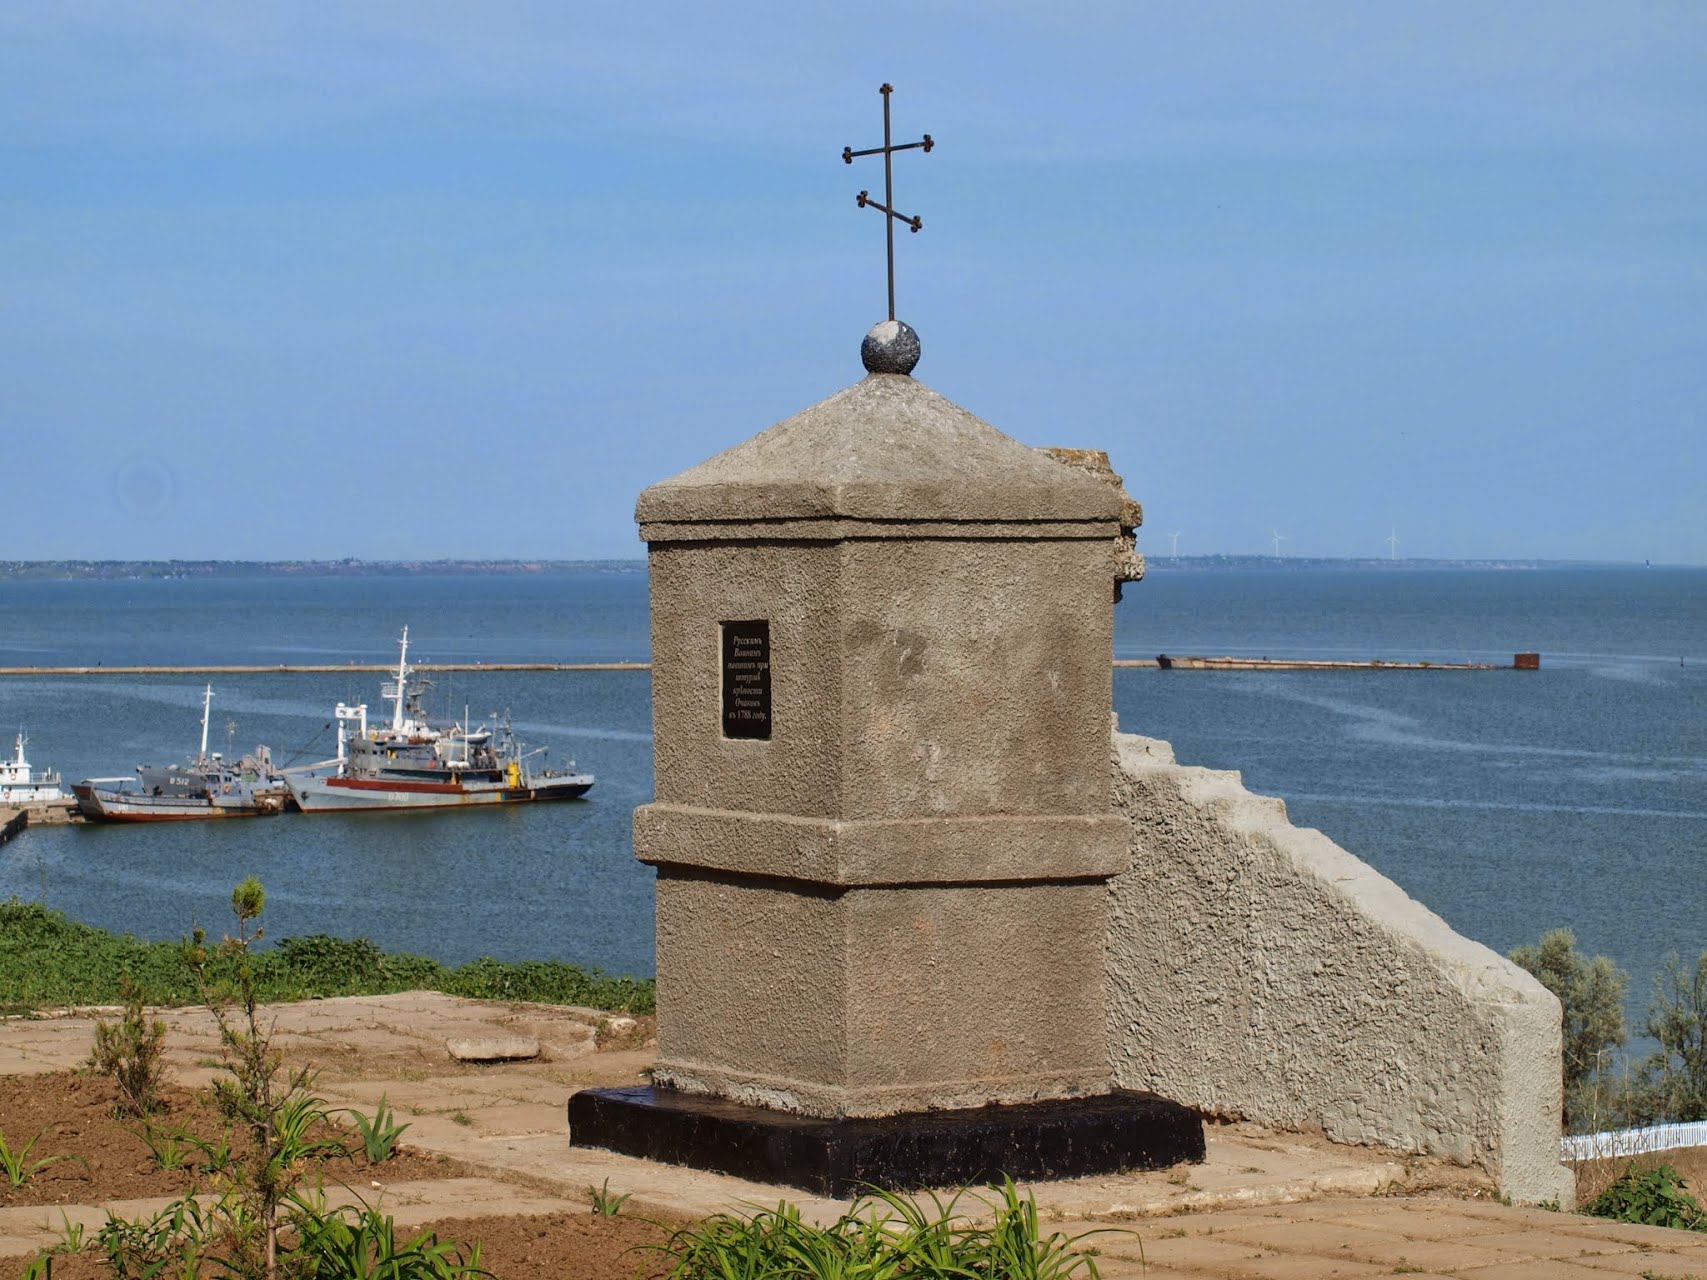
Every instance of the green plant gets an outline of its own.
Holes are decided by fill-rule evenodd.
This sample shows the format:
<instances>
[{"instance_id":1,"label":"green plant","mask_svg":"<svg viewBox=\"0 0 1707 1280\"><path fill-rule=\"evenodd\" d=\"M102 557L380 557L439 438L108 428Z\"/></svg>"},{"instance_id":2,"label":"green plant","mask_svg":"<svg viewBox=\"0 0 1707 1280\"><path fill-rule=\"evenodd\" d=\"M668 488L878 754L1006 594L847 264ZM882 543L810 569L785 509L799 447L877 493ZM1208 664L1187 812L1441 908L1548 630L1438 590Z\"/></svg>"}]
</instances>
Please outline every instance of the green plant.
<instances>
[{"instance_id":1,"label":"green plant","mask_svg":"<svg viewBox=\"0 0 1707 1280\"><path fill-rule=\"evenodd\" d=\"M32 1151L50 1129L44 1128L20 1148L14 1148L8 1145L3 1131L0 1131L0 1175L4 1176L8 1185L18 1187L28 1182L31 1177L49 1167L67 1161L75 1161L86 1164L81 1157L63 1154L43 1156L31 1162L30 1158Z\"/></svg>"},{"instance_id":2,"label":"green plant","mask_svg":"<svg viewBox=\"0 0 1707 1280\"><path fill-rule=\"evenodd\" d=\"M162 1126L145 1121L137 1126L126 1126L129 1131L141 1139L148 1147L158 1167L169 1171L184 1168L190 1153L198 1148L200 1144L188 1136L181 1128L174 1126Z\"/></svg>"},{"instance_id":3,"label":"green plant","mask_svg":"<svg viewBox=\"0 0 1707 1280\"><path fill-rule=\"evenodd\" d=\"M52 1257L62 1255L75 1255L83 1251L85 1246L86 1230L84 1223L71 1220L66 1213L61 1211L62 1226L59 1232L59 1238L51 1245L41 1249L21 1274L20 1280L52 1280Z\"/></svg>"},{"instance_id":4,"label":"green plant","mask_svg":"<svg viewBox=\"0 0 1707 1280\"><path fill-rule=\"evenodd\" d=\"M280 1213L304 1174L308 1159L339 1144L312 1136L328 1120L322 1101L310 1092L314 1073L306 1067L287 1072L272 1044L272 1026L262 1024L253 950L262 933L258 920L264 908L264 889L250 876L237 885L231 897L237 929L210 954L200 930L184 946L184 956L218 1025L227 1076L214 1081L214 1097L229 1123L246 1129L249 1141L242 1157L233 1160L227 1173L232 1189L223 1200L222 1227L229 1246L228 1268L240 1276L274 1278L278 1273ZM217 971L212 961L224 961Z\"/></svg>"},{"instance_id":5,"label":"green plant","mask_svg":"<svg viewBox=\"0 0 1707 1280\"><path fill-rule=\"evenodd\" d=\"M1520 947L1509 953L1511 961L1530 972L1560 1000L1562 1011L1564 1108L1563 1118L1568 1130L1598 1123L1604 1083L1602 1078L1605 1052L1626 1042L1623 1003L1628 976L1605 956L1586 957L1577 951L1574 934L1568 929L1555 929L1545 934L1538 945Z\"/></svg>"},{"instance_id":6,"label":"green plant","mask_svg":"<svg viewBox=\"0 0 1707 1280\"><path fill-rule=\"evenodd\" d=\"M145 1016L143 989L126 975L120 980L124 1009L118 1022L97 1019L89 1064L95 1070L112 1078L120 1091L119 1113L145 1120L158 1109L160 1089L165 1075L164 1055L166 1023L158 1018L151 1020Z\"/></svg>"},{"instance_id":7,"label":"green plant","mask_svg":"<svg viewBox=\"0 0 1707 1280\"><path fill-rule=\"evenodd\" d=\"M221 1174L229 1172L233 1162L233 1151L231 1130L225 1128L217 1138L205 1138L186 1131L182 1131L184 1139L200 1152L204 1160L203 1171L210 1174Z\"/></svg>"},{"instance_id":8,"label":"green plant","mask_svg":"<svg viewBox=\"0 0 1707 1280\"><path fill-rule=\"evenodd\" d=\"M156 1126L145 1117L136 1131L168 1168L182 1164L191 1150L203 1153L214 1194L184 1195L153 1215L129 1219L112 1214L89 1242L70 1223L54 1252L91 1252L102 1255L115 1280L198 1280L206 1274L225 1280L308 1280L475 1280L488 1274L479 1268L479 1246L439 1240L429 1232L400 1242L390 1219L365 1206L330 1210L320 1189L305 1182L317 1156L346 1150L334 1137L325 1104L312 1090L312 1068L287 1071L272 1043L273 1027L262 1019L257 941L265 891L250 877L232 892L237 932L211 949L199 930L179 950L220 1030L222 1077L213 1092L228 1125L217 1138L204 1138L181 1128ZM400 1131L383 1100L374 1120L361 1126L372 1142L391 1150ZM40 1135L20 1152L11 1152L0 1138L6 1164L22 1171L16 1180L63 1157L27 1160ZM25 1272L33 1280L49 1280L52 1258L44 1253ZM246 1138L234 1155L233 1127L242 1127Z\"/></svg>"},{"instance_id":9,"label":"green plant","mask_svg":"<svg viewBox=\"0 0 1707 1280\"><path fill-rule=\"evenodd\" d=\"M1662 972L1656 977L1645 1026L1646 1032L1661 1046L1640 1065L1639 1086L1653 1119L1685 1122L1707 1118L1707 952L1701 953L1692 969L1684 965L1675 953L1666 955Z\"/></svg>"},{"instance_id":10,"label":"green plant","mask_svg":"<svg viewBox=\"0 0 1707 1280\"><path fill-rule=\"evenodd\" d=\"M500 962L486 957L452 970L431 959L410 954L381 952L369 940L314 935L279 941L272 949L250 953L245 962L261 999L270 1002L317 996L378 994L428 988L454 995L580 1005L632 1014L648 1014L655 1010L655 985L651 980L612 976L561 961ZM179 944L143 941L70 921L63 913L13 897L0 902L0 985L6 1009L21 1011L52 1005L120 1002L127 978L145 991L155 1005L175 1006L198 1002L202 992L193 972L185 968ZM232 980L236 957L214 949L207 954L203 978L217 985Z\"/></svg>"},{"instance_id":11,"label":"green plant","mask_svg":"<svg viewBox=\"0 0 1707 1280\"><path fill-rule=\"evenodd\" d=\"M116 1280L153 1280L157 1277L174 1276L195 1280L212 1234L214 1209L205 1208L196 1198L186 1196L169 1204L155 1215L128 1219L109 1212L107 1220L94 1237L92 1249L104 1256Z\"/></svg>"},{"instance_id":12,"label":"green plant","mask_svg":"<svg viewBox=\"0 0 1707 1280\"><path fill-rule=\"evenodd\" d=\"M53 1253L74 1254L80 1252L84 1246L86 1234L86 1225L80 1221L74 1221L62 1210L62 1225L59 1232L59 1238L48 1251Z\"/></svg>"},{"instance_id":13,"label":"green plant","mask_svg":"<svg viewBox=\"0 0 1707 1280\"><path fill-rule=\"evenodd\" d=\"M450 1118L455 1123L461 1126L472 1126L474 1121L465 1111L458 1109L452 1113Z\"/></svg>"},{"instance_id":14,"label":"green plant","mask_svg":"<svg viewBox=\"0 0 1707 1280\"><path fill-rule=\"evenodd\" d=\"M1082 1242L1089 1237L1118 1229L1104 1228L1076 1235L1041 1235L1035 1203L1029 1194L1022 1198L1011 1181L1004 1181L994 1201L962 1190L945 1200L931 1192L918 1200L879 1189L859 1198L839 1220L824 1228L803 1222L796 1208L783 1201L776 1209L744 1214L718 1214L681 1229L657 1249L664 1253L667 1280L891 1280L897 1277L941 1277L954 1280L1067 1280L1083 1272L1088 1280L1100 1280L1096 1262ZM961 1213L960 1205L968 1196L976 1204L976 1216Z\"/></svg>"},{"instance_id":15,"label":"green plant","mask_svg":"<svg viewBox=\"0 0 1707 1280\"><path fill-rule=\"evenodd\" d=\"M617 1216L632 1193L624 1193L620 1195L613 1195L609 1189L607 1177L599 1188L588 1185L586 1189L591 1201L592 1211L595 1216L609 1219Z\"/></svg>"},{"instance_id":16,"label":"green plant","mask_svg":"<svg viewBox=\"0 0 1707 1280\"><path fill-rule=\"evenodd\" d=\"M382 1094L374 1114L371 1118L356 1109L347 1109L346 1113L350 1116L362 1140L365 1156L370 1164L380 1164L396 1155L398 1138L410 1127L408 1123L396 1123L394 1115L388 1107L386 1096Z\"/></svg>"},{"instance_id":17,"label":"green plant","mask_svg":"<svg viewBox=\"0 0 1707 1280\"><path fill-rule=\"evenodd\" d=\"M298 1204L291 1220L298 1242L294 1252L303 1260L312 1260L311 1274L318 1280L466 1280L491 1275L479 1266L480 1246L440 1240L430 1231L399 1242L392 1218L365 1204L330 1213L316 1205Z\"/></svg>"},{"instance_id":18,"label":"green plant","mask_svg":"<svg viewBox=\"0 0 1707 1280\"><path fill-rule=\"evenodd\" d=\"M1582 1208L1584 1213L1629 1223L1703 1231L1707 1231L1707 1214L1672 1167L1663 1164L1650 1169L1640 1171L1631 1166L1602 1193Z\"/></svg>"}]
</instances>

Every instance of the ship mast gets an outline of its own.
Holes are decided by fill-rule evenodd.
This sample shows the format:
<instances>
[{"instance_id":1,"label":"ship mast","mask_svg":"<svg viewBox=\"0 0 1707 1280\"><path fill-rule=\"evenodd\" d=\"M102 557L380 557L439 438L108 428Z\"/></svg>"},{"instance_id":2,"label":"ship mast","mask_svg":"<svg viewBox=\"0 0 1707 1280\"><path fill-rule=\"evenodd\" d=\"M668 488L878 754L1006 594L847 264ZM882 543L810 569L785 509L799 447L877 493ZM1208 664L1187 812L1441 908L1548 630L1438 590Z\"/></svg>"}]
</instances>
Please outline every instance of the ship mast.
<instances>
[{"instance_id":1,"label":"ship mast","mask_svg":"<svg viewBox=\"0 0 1707 1280\"><path fill-rule=\"evenodd\" d=\"M210 683L204 691L204 705L201 723L201 739L198 760L203 761L207 760L209 716L212 692Z\"/></svg>"},{"instance_id":2,"label":"ship mast","mask_svg":"<svg viewBox=\"0 0 1707 1280\"><path fill-rule=\"evenodd\" d=\"M401 732L403 725L404 709L406 698L406 684L408 673L406 658L409 627L405 626L402 633L400 655L395 688L391 693L394 703L393 732Z\"/></svg>"}]
</instances>

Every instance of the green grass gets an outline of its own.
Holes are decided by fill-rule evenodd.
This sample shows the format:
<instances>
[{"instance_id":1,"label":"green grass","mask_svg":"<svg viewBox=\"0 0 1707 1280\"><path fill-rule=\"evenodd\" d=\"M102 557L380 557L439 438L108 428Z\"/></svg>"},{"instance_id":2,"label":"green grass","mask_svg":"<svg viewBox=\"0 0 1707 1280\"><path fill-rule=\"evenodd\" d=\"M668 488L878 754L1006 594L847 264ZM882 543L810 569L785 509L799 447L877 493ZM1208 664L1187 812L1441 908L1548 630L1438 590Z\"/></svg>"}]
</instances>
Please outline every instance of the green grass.
<instances>
[{"instance_id":1,"label":"green grass","mask_svg":"<svg viewBox=\"0 0 1707 1280\"><path fill-rule=\"evenodd\" d=\"M465 997L579 1005L633 1014L653 1012L656 986L652 980L610 976L562 961L499 962L486 957L452 969L423 956L381 952L371 941L314 936L285 939L254 957L260 999L271 1002L335 996L384 994L424 988ZM184 962L181 943L147 942L70 921L63 913L14 898L0 903L0 1013L71 1004L116 1004L122 1001L122 980L128 975L142 990L148 1004L173 1006L199 1003L195 980ZM209 958L210 976L218 978L218 962Z\"/></svg>"}]
</instances>

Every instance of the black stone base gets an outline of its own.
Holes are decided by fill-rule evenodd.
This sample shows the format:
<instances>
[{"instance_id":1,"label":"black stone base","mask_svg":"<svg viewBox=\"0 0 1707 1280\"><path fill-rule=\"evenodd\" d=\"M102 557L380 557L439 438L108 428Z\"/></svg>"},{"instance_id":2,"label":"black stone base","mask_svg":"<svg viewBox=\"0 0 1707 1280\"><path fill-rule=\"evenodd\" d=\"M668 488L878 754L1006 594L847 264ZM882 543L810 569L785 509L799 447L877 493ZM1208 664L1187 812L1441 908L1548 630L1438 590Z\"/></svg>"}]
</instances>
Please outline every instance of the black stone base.
<instances>
[{"instance_id":1,"label":"black stone base","mask_svg":"<svg viewBox=\"0 0 1707 1280\"><path fill-rule=\"evenodd\" d=\"M1152 1094L1124 1091L1094 1097L898 1115L884 1118L831 1120L799 1116L660 1087L583 1090L569 1098L570 1145L599 1148L841 1198L856 1195L870 1186L899 1189L994 1183L1006 1175L1018 1181L1058 1179L1157 1168L1205 1158L1205 1140L1199 1114Z\"/></svg>"}]
</instances>

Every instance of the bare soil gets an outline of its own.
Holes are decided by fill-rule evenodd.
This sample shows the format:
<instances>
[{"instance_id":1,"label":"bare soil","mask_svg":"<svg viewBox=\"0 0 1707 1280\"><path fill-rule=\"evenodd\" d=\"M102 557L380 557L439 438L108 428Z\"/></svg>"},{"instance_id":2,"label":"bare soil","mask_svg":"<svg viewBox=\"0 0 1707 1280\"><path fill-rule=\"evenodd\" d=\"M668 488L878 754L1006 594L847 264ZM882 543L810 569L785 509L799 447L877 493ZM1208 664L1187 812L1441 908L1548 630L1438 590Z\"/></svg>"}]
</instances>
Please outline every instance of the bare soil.
<instances>
[{"instance_id":1,"label":"bare soil","mask_svg":"<svg viewBox=\"0 0 1707 1280\"><path fill-rule=\"evenodd\" d=\"M655 1247L668 1239L674 1224L655 1223L624 1213L612 1218L568 1212L544 1216L497 1216L449 1219L398 1234L410 1238L431 1230L440 1241L480 1242L479 1265L498 1280L657 1280L666 1270ZM52 1280L112 1280L113 1273L103 1260L87 1255L55 1257ZM26 1261L13 1259L13 1267L0 1266L0 1275L9 1280L22 1274Z\"/></svg>"},{"instance_id":2,"label":"bare soil","mask_svg":"<svg viewBox=\"0 0 1707 1280\"><path fill-rule=\"evenodd\" d=\"M123 1199L176 1196L192 1189L208 1164L205 1156L184 1144L182 1167L165 1169L148 1146L140 1121L117 1117L118 1092L110 1078L67 1072L0 1077L0 1132L13 1155L34 1141L26 1167L44 1159L54 1160L15 1187L0 1177L0 1207L102 1203ZM351 1131L328 1130L323 1137L342 1140L348 1154L333 1153L318 1161L318 1173L328 1182L367 1186L373 1181L394 1182L459 1176L460 1169L440 1157L416 1153L401 1145L394 1157L377 1166L367 1162L358 1136ZM210 1095L167 1084L161 1091L162 1109L151 1119L157 1134L183 1130L206 1140L219 1138L225 1128Z\"/></svg>"},{"instance_id":3,"label":"bare soil","mask_svg":"<svg viewBox=\"0 0 1707 1280\"><path fill-rule=\"evenodd\" d=\"M0 1138L14 1155L33 1141L26 1167L50 1159L17 1187L0 1175L0 1207L106 1204L117 1200L178 1196L195 1189L206 1158L188 1148L183 1168L163 1169L141 1135L139 1122L115 1116L119 1095L111 1079L70 1071L24 1076L0 1076ZM499 1280L570 1277L580 1280L632 1280L661 1275L665 1269L655 1248L683 1223L675 1219L654 1222L624 1210L609 1218L584 1210L540 1216L492 1216L449 1219L398 1231L406 1239L431 1230L438 1240L480 1244L481 1265ZM368 1163L353 1130L329 1130L325 1137L341 1137L348 1153L324 1157L310 1176L368 1191L376 1181L383 1185L461 1176L465 1172L455 1162L399 1145L396 1156L379 1164ZM205 1138L224 1131L219 1111L207 1093L167 1084L162 1090L163 1109L153 1118L157 1130L181 1129ZM113 1273L103 1260L88 1255L55 1257L54 1280L109 1280ZM21 1275L28 1261L14 1258L0 1264L0 1280Z\"/></svg>"}]
</instances>

